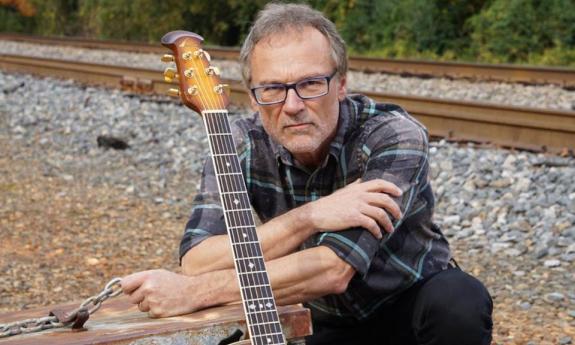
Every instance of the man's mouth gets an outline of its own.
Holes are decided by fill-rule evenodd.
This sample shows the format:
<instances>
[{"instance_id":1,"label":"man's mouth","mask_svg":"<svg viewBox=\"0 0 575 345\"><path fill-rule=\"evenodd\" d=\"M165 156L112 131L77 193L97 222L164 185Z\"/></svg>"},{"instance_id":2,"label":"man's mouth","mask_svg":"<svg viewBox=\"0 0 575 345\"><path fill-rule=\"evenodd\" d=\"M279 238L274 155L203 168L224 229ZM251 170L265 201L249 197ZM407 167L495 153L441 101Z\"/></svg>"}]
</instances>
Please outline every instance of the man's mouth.
<instances>
[{"instance_id":1,"label":"man's mouth","mask_svg":"<svg viewBox=\"0 0 575 345\"><path fill-rule=\"evenodd\" d=\"M284 128L295 129L299 129L304 128L311 125L311 123L298 123L296 124L291 124L284 126Z\"/></svg>"}]
</instances>

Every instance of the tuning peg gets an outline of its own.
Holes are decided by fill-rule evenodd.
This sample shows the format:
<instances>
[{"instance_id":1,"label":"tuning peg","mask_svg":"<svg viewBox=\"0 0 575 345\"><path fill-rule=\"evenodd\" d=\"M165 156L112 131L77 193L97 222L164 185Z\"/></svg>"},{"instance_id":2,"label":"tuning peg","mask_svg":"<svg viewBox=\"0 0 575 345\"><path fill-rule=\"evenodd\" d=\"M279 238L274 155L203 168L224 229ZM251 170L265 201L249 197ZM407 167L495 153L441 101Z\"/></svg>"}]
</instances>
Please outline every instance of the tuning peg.
<instances>
[{"instance_id":1,"label":"tuning peg","mask_svg":"<svg viewBox=\"0 0 575 345\"><path fill-rule=\"evenodd\" d=\"M176 70L172 68L166 68L163 73L166 78L174 79L179 77Z\"/></svg>"},{"instance_id":2,"label":"tuning peg","mask_svg":"<svg viewBox=\"0 0 575 345\"><path fill-rule=\"evenodd\" d=\"M191 68L184 70L184 75L188 78L193 78L194 76L194 71L196 71L192 68Z\"/></svg>"},{"instance_id":3,"label":"tuning peg","mask_svg":"<svg viewBox=\"0 0 575 345\"><path fill-rule=\"evenodd\" d=\"M203 55L209 63L210 60L211 62L211 58L208 52L204 51L203 49L199 49L195 51L194 54L195 57L201 57Z\"/></svg>"},{"instance_id":4,"label":"tuning peg","mask_svg":"<svg viewBox=\"0 0 575 345\"><path fill-rule=\"evenodd\" d=\"M222 94L225 92L226 95L229 95L230 93L230 88L228 84L219 84L214 87L214 91L217 93L221 95Z\"/></svg>"},{"instance_id":5,"label":"tuning peg","mask_svg":"<svg viewBox=\"0 0 575 345\"><path fill-rule=\"evenodd\" d=\"M214 66L209 66L211 67L206 68L205 73L210 76L213 75L219 76L220 74L220 69Z\"/></svg>"},{"instance_id":6,"label":"tuning peg","mask_svg":"<svg viewBox=\"0 0 575 345\"><path fill-rule=\"evenodd\" d=\"M174 55L170 54L165 54L161 57L161 61L167 63L176 61Z\"/></svg>"},{"instance_id":7,"label":"tuning peg","mask_svg":"<svg viewBox=\"0 0 575 345\"><path fill-rule=\"evenodd\" d=\"M194 56L192 52L188 51L182 54L182 58L185 60L191 60L193 56Z\"/></svg>"},{"instance_id":8,"label":"tuning peg","mask_svg":"<svg viewBox=\"0 0 575 345\"><path fill-rule=\"evenodd\" d=\"M174 88L170 88L167 92L168 95L174 97L178 97L180 96L180 92L179 90Z\"/></svg>"},{"instance_id":9,"label":"tuning peg","mask_svg":"<svg viewBox=\"0 0 575 345\"><path fill-rule=\"evenodd\" d=\"M164 79L166 82L171 83L178 83L179 81L178 77L174 78L170 78L165 76Z\"/></svg>"},{"instance_id":10,"label":"tuning peg","mask_svg":"<svg viewBox=\"0 0 575 345\"><path fill-rule=\"evenodd\" d=\"M197 86L192 86L187 89L187 93L190 95L195 96L198 94L198 90Z\"/></svg>"}]
</instances>

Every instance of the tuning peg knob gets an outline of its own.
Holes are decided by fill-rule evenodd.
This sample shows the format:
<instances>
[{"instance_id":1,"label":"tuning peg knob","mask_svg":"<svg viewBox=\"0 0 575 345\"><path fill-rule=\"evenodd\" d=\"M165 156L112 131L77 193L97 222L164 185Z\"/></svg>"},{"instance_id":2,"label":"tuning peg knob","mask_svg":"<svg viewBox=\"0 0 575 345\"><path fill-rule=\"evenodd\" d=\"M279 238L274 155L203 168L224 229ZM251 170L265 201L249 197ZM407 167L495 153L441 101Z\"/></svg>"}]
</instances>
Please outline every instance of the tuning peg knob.
<instances>
[{"instance_id":1,"label":"tuning peg knob","mask_svg":"<svg viewBox=\"0 0 575 345\"><path fill-rule=\"evenodd\" d=\"M180 96L180 92L179 90L174 88L170 88L167 92L168 95L174 97L178 97Z\"/></svg>"},{"instance_id":2,"label":"tuning peg knob","mask_svg":"<svg viewBox=\"0 0 575 345\"><path fill-rule=\"evenodd\" d=\"M214 91L220 95L224 93L227 95L231 94L230 93L230 88L228 84L219 84L214 87Z\"/></svg>"},{"instance_id":3,"label":"tuning peg knob","mask_svg":"<svg viewBox=\"0 0 575 345\"><path fill-rule=\"evenodd\" d=\"M178 78L178 75L176 70L172 68L166 68L164 71L164 77L172 79Z\"/></svg>"},{"instance_id":4,"label":"tuning peg knob","mask_svg":"<svg viewBox=\"0 0 575 345\"><path fill-rule=\"evenodd\" d=\"M194 52L194 56L199 58L200 57L203 55L209 63L211 61L211 57L208 52L202 49L199 49Z\"/></svg>"},{"instance_id":5,"label":"tuning peg knob","mask_svg":"<svg viewBox=\"0 0 575 345\"><path fill-rule=\"evenodd\" d=\"M161 61L167 63L176 61L174 55L170 54L165 54L161 57Z\"/></svg>"},{"instance_id":6,"label":"tuning peg knob","mask_svg":"<svg viewBox=\"0 0 575 345\"><path fill-rule=\"evenodd\" d=\"M193 68L189 68L184 71L184 75L188 78L193 78L194 76L194 70Z\"/></svg>"},{"instance_id":7,"label":"tuning peg knob","mask_svg":"<svg viewBox=\"0 0 575 345\"><path fill-rule=\"evenodd\" d=\"M220 76L220 72L219 68L218 68L214 66L209 66L211 67L206 68L206 71L205 69L206 74L210 76L214 75L216 76Z\"/></svg>"}]
</instances>

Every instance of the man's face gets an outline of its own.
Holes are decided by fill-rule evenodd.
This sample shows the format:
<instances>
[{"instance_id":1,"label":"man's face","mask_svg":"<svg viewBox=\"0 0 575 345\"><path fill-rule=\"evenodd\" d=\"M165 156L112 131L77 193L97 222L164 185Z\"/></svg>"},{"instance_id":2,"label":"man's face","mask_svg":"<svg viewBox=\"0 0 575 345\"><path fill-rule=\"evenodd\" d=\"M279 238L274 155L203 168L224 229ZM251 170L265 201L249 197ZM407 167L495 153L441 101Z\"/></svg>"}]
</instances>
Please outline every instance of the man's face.
<instances>
[{"instance_id":1,"label":"man's face","mask_svg":"<svg viewBox=\"0 0 575 345\"><path fill-rule=\"evenodd\" d=\"M293 89L289 90L285 102L271 105L260 105L252 98L252 106L260 112L263 125L267 133L277 142L289 150L297 161L306 166L318 166L327 152L331 141L336 133L339 113L339 101L343 100L346 94L345 77L337 76L330 81L328 95L306 100L299 98ZM275 83L294 83L306 78L331 75L337 69L331 55L329 41L316 29L309 27L300 32L290 30L281 34L272 35L260 41L253 50L251 60L251 86Z\"/></svg>"}]
</instances>

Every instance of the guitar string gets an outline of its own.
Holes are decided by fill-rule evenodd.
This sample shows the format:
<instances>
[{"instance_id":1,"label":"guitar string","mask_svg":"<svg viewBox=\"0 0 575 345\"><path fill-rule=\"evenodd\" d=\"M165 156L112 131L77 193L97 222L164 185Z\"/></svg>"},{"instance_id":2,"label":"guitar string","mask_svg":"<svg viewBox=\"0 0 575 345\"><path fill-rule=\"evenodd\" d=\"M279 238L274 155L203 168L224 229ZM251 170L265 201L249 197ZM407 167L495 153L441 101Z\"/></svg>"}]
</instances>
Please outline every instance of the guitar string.
<instances>
[{"instance_id":1,"label":"guitar string","mask_svg":"<svg viewBox=\"0 0 575 345\"><path fill-rule=\"evenodd\" d=\"M208 104L213 108L213 104L210 102L213 101L211 93L209 92L206 93L204 89L200 93L200 99L203 103ZM225 110L221 108L225 108L223 104L223 101L220 97L219 101L221 101L220 107L218 107L222 110ZM200 71L197 69L197 65L192 59L192 62L195 68L195 71ZM201 96L202 95L208 95L208 102L205 101L203 96ZM197 83L198 87L203 89L202 83ZM208 125L209 120L209 116L205 118L207 119L206 124ZM273 339L275 340L279 340L281 344L282 342L283 344L283 339ZM219 144L217 138L218 137L214 138L216 142L216 144ZM244 306L247 315L247 310L250 310ZM214 158L214 160L213 164L216 164L215 159L217 158ZM242 279L239 277L238 275L238 279ZM267 328L267 324L266 323L266 327L263 328ZM277 338L275 335L274 336L274 338ZM197 79L195 76L193 77L196 79ZM235 146L234 148L234 153L235 151ZM263 262L263 258L262 256L262 260ZM238 164L239 166L239 161ZM221 146L220 144L219 146ZM225 116L225 113L224 114ZM231 134L231 131L230 132ZM237 158L237 155L236 156ZM240 170L241 172L241 169ZM247 293L246 294L247 296ZM257 320L257 317L256 318ZM271 329L270 330L271 332Z\"/></svg>"},{"instance_id":2,"label":"guitar string","mask_svg":"<svg viewBox=\"0 0 575 345\"><path fill-rule=\"evenodd\" d=\"M249 209L249 211L234 212L232 216L236 221L238 220L243 225L248 225L253 227L250 229L253 233L248 240L254 240L257 236L247 194L245 187L243 178L238 175L232 175L231 180L235 190L242 188L244 189L243 195L246 199L241 201L240 209ZM225 113L220 114L213 115L221 120L218 121L221 133L229 133L229 136L218 136L217 138L223 140L226 147L230 152L235 152L235 148L231 131L229 128L228 118ZM258 285L262 286L257 291L261 291L263 287L268 289L266 296L259 296L255 298L264 298L268 302L273 301L273 294L271 294L271 287L269 283L269 278L262 272L258 272L254 274ZM265 271L265 264L261 249L258 242L247 245L252 257L261 258L261 269L258 265L258 271ZM260 321L271 323L272 333L278 333L282 331L272 323L278 321L278 316L274 314L275 309L271 311L264 311L262 315L265 319ZM241 173L241 168L239 164L239 160L235 159L237 163L234 167ZM248 275L247 278L253 283L254 281L250 279L253 275ZM259 305L265 305L265 302L255 302ZM238 236L240 243L241 241L241 236ZM224 140L229 138L231 140Z\"/></svg>"},{"instance_id":3,"label":"guitar string","mask_svg":"<svg viewBox=\"0 0 575 345\"><path fill-rule=\"evenodd\" d=\"M268 287L269 297L274 297L271 293L271 287L269 284L269 277L266 282L266 278L264 274L258 272L253 277L253 274L249 274L245 276L247 281L257 282L260 286L254 287L256 286L249 287L246 293L247 301L245 301L246 314L250 315L249 312L249 307L248 302L255 306L253 299L253 290L255 290L256 298L260 299L263 297L269 298L263 294L262 288ZM223 145L220 141L225 137L220 136L216 136L212 138L215 142L222 150L227 142L228 145L227 149L230 153L234 153L234 156L230 156L236 163L236 168L239 168L239 161L237 157L235 146L233 143L233 137L231 137L231 130L227 130L224 126L218 125L220 121L218 121L218 113L210 114L206 118L209 124L209 118L213 118L217 119L211 123L216 127L220 127L220 133L229 133L232 140L224 141ZM263 253L261 253L261 248L257 248L257 244L250 243L246 246L239 245L239 250L244 256L247 252L257 263L259 257L260 264L264 265L263 258ZM230 219L234 219L236 222L239 221L241 225L245 225L254 226L253 218L251 218L251 210L250 213L246 216L245 211L237 212L232 212L228 212ZM244 194L248 194L244 184L243 188L240 188L244 182L242 178L238 183L237 179L238 175L223 175L221 178L223 182L228 184L229 187L233 186L235 190L244 191ZM254 314L256 321L260 321L258 315L261 317L264 324L264 328L269 335L272 330L268 328L273 327L269 322L277 320L269 320L268 314L259 314ZM221 110L225 110L223 99L220 96L215 99L220 102L219 107ZM229 125L225 111L223 114L224 125L227 123L229 129ZM250 229L254 234L254 239L257 238L257 234L254 228ZM237 231L231 229L230 236L234 233L238 235ZM242 205L242 208L249 209L248 205ZM238 275L238 279L243 279L241 275ZM211 99L211 92L207 94ZM245 221L247 217L250 217L249 221ZM248 292L252 292L251 296L248 296ZM258 329L260 329L262 325L257 325ZM244 269L245 273L249 271ZM259 264L256 268L260 268ZM248 301L251 297L252 301ZM241 167L238 171L241 172ZM245 248L246 252L243 253ZM226 181L229 177L229 181ZM217 158L214 159L214 163L215 161ZM256 246L256 248L252 247Z\"/></svg>"},{"instance_id":4,"label":"guitar string","mask_svg":"<svg viewBox=\"0 0 575 345\"><path fill-rule=\"evenodd\" d=\"M217 102L213 105L213 99L211 93L204 89L208 88L202 82L198 82L198 76L201 72L205 70L203 61L197 62L202 60L192 58L191 62L192 62L194 72L193 77L196 81L196 85L199 89L199 98L202 103L203 104L208 106L208 109L216 109ZM208 140L211 146L212 150L212 159L215 169L216 160L218 156L214 156L214 152L217 148L218 143L213 141L211 137L208 136ZM210 125L209 116L206 114L202 114L203 118L208 134L210 133ZM246 319L248 319L247 308L244 294L240 291L242 296L244 300L243 302L244 304L243 308L246 313ZM251 320L246 320L248 323L250 333L253 337L253 327L250 326ZM218 185L220 185L220 179L215 175ZM236 272L238 268L237 265L238 263L234 260L236 267ZM203 68L199 69L198 63ZM232 243L233 248L233 243L230 239L230 243ZM239 280L241 278L237 275ZM227 219L225 219L226 223L227 223ZM229 224L225 225L229 226ZM221 185L220 190L221 192ZM222 199L223 202L223 196Z\"/></svg>"},{"instance_id":5,"label":"guitar string","mask_svg":"<svg viewBox=\"0 0 575 345\"><path fill-rule=\"evenodd\" d=\"M250 305L264 305L264 300L269 300L273 297L269 283L269 279L266 280L264 273L258 272L253 274L249 274L241 276L242 282L246 281L249 286L246 292L251 293L248 297ZM257 332L262 336L273 338L274 342L283 340L277 338L277 332L282 330L276 326L277 319L269 311L265 311L254 309L250 310L248 305L248 312L257 312L247 317L255 318L255 323L263 323L263 325L257 325L258 329L264 328L265 333ZM229 136L215 136L214 139L218 141L220 147L225 147L224 152L235 152L235 147L225 112L216 114L209 114L209 118L215 119L214 124L218 129L219 133L229 133ZM255 266L258 271L265 267L261 250L256 243L241 244L241 236L238 231L231 230L240 243L239 248L243 254L247 254L252 258L249 262L254 261L259 264ZM242 226L253 226L242 231L243 232L250 231L249 241L257 238L251 211L229 212L230 219ZM239 175L231 175L228 182L234 191L240 190L245 199L242 199L240 209L249 209L249 201L245 187L243 178L239 178ZM235 163L234 168L241 172L237 156L233 156ZM242 260L245 273L250 271L245 268L245 260ZM221 178L226 179L226 174ZM268 291L264 291L267 286ZM228 138L232 140L224 140Z\"/></svg>"}]
</instances>

